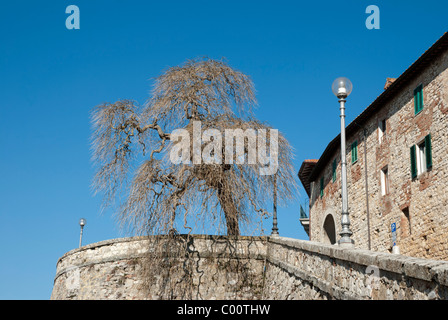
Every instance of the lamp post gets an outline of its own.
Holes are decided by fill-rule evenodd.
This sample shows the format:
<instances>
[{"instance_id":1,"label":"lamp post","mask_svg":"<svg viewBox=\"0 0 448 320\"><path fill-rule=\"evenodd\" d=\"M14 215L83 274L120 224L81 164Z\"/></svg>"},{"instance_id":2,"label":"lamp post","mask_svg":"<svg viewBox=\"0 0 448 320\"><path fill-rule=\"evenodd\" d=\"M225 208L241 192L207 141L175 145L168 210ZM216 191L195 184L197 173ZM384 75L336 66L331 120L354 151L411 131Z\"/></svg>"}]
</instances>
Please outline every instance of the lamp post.
<instances>
[{"instance_id":1,"label":"lamp post","mask_svg":"<svg viewBox=\"0 0 448 320\"><path fill-rule=\"evenodd\" d=\"M342 205L342 210L341 221L342 229L340 233L341 239L337 242L341 246L350 247L354 246L354 242L351 238L352 232L350 229L350 223L348 210L347 189L347 179L346 158L345 153L346 149L345 126L345 105L346 99L351 92L353 87L349 79L343 77L339 77L332 83L332 92L338 97L340 105L341 131L341 183Z\"/></svg>"},{"instance_id":2,"label":"lamp post","mask_svg":"<svg viewBox=\"0 0 448 320\"><path fill-rule=\"evenodd\" d=\"M83 218L82 217L79 221L79 224L81 228L80 233L79 247L83 246L82 245L82 241L83 229L86 223L86 220Z\"/></svg>"},{"instance_id":3,"label":"lamp post","mask_svg":"<svg viewBox=\"0 0 448 320\"><path fill-rule=\"evenodd\" d=\"M278 230L277 211L277 174L275 174L274 177L274 181L273 200L273 226L271 236L276 237L280 236L279 235Z\"/></svg>"}]
</instances>

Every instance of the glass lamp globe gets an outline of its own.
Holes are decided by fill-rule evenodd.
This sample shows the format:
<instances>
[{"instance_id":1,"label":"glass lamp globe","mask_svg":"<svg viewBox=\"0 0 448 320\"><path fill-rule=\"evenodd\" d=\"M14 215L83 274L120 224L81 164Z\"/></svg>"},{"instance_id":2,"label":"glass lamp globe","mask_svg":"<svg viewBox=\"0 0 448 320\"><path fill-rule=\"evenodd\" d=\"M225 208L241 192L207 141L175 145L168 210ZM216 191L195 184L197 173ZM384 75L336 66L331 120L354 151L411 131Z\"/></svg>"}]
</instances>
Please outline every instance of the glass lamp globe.
<instances>
[{"instance_id":1,"label":"glass lamp globe","mask_svg":"<svg viewBox=\"0 0 448 320\"><path fill-rule=\"evenodd\" d=\"M82 227L86 224L86 220L83 218L82 217L79 221L79 225Z\"/></svg>"},{"instance_id":2,"label":"glass lamp globe","mask_svg":"<svg viewBox=\"0 0 448 320\"><path fill-rule=\"evenodd\" d=\"M353 86L351 82L348 78L342 77L338 77L340 78L335 79L332 85L332 90L334 94L338 97L347 97L352 91Z\"/></svg>"}]
</instances>

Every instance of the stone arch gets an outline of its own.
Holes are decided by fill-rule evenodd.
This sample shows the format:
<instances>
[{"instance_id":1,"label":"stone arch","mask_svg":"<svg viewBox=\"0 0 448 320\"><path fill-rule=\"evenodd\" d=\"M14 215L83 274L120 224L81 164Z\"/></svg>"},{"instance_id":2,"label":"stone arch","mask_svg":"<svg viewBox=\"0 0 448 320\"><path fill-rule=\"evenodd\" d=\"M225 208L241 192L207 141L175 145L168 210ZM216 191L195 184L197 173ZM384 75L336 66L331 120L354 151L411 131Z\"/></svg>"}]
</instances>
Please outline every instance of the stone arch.
<instances>
[{"instance_id":1,"label":"stone arch","mask_svg":"<svg viewBox=\"0 0 448 320\"><path fill-rule=\"evenodd\" d=\"M336 227L335 220L332 213L328 213L325 217L324 222L322 226L322 239L324 243L336 244Z\"/></svg>"}]
</instances>

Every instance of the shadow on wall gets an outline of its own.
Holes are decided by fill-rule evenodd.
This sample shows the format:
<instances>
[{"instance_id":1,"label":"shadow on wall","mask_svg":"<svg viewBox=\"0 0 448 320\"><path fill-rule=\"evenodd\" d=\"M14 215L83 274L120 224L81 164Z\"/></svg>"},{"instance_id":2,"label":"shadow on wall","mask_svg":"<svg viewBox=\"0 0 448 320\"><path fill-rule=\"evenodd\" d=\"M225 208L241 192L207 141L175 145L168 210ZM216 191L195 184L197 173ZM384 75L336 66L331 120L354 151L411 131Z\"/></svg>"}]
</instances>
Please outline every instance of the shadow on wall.
<instances>
[{"instance_id":1,"label":"shadow on wall","mask_svg":"<svg viewBox=\"0 0 448 320\"><path fill-rule=\"evenodd\" d=\"M328 214L325 220L323 225L324 233L324 243L335 244L336 242L336 232L334 219L332 215Z\"/></svg>"}]
</instances>

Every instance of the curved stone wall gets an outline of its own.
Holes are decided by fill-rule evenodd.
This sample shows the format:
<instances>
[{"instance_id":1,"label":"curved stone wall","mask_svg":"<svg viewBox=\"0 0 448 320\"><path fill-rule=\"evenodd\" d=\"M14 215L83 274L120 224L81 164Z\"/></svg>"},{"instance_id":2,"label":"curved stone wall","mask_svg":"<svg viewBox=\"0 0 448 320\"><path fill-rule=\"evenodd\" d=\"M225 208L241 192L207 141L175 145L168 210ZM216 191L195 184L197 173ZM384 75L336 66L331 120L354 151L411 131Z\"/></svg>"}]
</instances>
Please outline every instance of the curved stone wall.
<instances>
[{"instance_id":1,"label":"curved stone wall","mask_svg":"<svg viewBox=\"0 0 448 320\"><path fill-rule=\"evenodd\" d=\"M226 300L247 299L355 299L378 300L392 299L405 300L448 299L448 261L415 258L402 255L377 252L282 237L235 237L195 235L190 237L181 234L177 239L185 244L190 254L187 262L185 251L180 254L169 254L165 257L171 266L179 267L180 273L173 272L167 277L159 274L151 278L150 288L142 289L141 266L139 261L149 249L154 250L153 238L124 238L95 243L69 252L59 259L51 299L217 299ZM167 287L166 283L178 285L186 274L189 274L187 290ZM193 262L192 267L186 269L187 263Z\"/></svg>"},{"instance_id":2,"label":"curved stone wall","mask_svg":"<svg viewBox=\"0 0 448 320\"><path fill-rule=\"evenodd\" d=\"M262 279L264 268L266 252L266 238L241 236L232 238L216 236L193 235L187 247L197 253L193 258L195 265L192 271L191 289L181 295L167 296L167 290L162 290L164 279L156 279L149 290L143 290L143 281L139 261L151 247L153 238L139 237L116 239L95 243L68 252L58 260L56 274L51 299L180 299L184 298L199 299L258 299L262 297ZM227 268L229 264L238 265L244 269L244 273L231 271ZM167 257L181 264L183 260L178 257ZM178 237L186 239L185 234Z\"/></svg>"}]
</instances>

